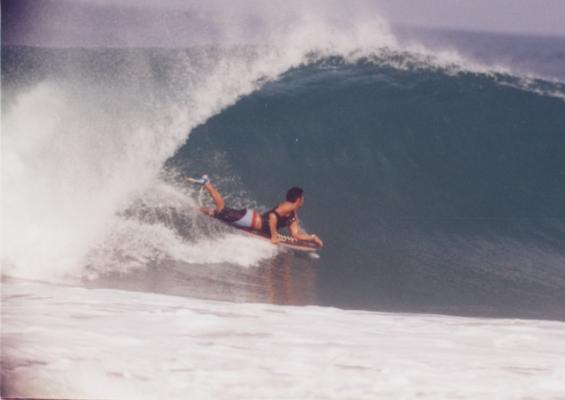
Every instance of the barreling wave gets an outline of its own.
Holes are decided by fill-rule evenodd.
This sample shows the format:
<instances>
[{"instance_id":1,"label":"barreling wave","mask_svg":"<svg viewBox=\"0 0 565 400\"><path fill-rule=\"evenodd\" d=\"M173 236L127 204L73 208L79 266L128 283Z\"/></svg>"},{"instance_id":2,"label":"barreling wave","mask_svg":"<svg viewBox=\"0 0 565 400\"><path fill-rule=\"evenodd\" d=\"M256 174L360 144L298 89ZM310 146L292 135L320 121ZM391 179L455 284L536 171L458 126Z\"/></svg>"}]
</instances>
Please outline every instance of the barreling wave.
<instances>
[{"instance_id":1,"label":"barreling wave","mask_svg":"<svg viewBox=\"0 0 565 400\"><path fill-rule=\"evenodd\" d=\"M452 311L459 307L487 313L533 310L531 315L560 315L565 285L565 249L561 239L565 231L564 136L565 104L561 99L523 88L518 77L496 73L456 72L443 68L397 68L396 59L379 62L364 59L352 64L338 57L291 70L194 130L186 145L169 162L169 167L179 171L208 171L215 178L234 174L251 197L268 206L278 200L287 186L298 184L305 186L307 201L302 220L326 240L322 261L326 288L324 302L355 307L380 307ZM561 83L537 82L550 90L562 90ZM237 191L219 181L227 193Z\"/></svg>"}]
</instances>

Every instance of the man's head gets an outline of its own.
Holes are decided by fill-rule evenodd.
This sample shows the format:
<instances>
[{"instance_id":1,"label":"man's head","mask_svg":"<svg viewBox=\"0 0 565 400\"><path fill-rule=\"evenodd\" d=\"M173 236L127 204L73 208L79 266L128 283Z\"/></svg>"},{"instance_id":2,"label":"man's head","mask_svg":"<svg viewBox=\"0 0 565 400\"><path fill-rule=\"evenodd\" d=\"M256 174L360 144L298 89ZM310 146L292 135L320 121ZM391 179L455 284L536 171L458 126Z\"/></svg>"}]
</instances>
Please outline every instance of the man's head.
<instances>
[{"instance_id":1,"label":"man's head","mask_svg":"<svg viewBox=\"0 0 565 400\"><path fill-rule=\"evenodd\" d=\"M297 187L291 187L287 192L286 196L286 200L292 203L300 202L299 205L301 207L304 201L303 191L301 188Z\"/></svg>"}]
</instances>

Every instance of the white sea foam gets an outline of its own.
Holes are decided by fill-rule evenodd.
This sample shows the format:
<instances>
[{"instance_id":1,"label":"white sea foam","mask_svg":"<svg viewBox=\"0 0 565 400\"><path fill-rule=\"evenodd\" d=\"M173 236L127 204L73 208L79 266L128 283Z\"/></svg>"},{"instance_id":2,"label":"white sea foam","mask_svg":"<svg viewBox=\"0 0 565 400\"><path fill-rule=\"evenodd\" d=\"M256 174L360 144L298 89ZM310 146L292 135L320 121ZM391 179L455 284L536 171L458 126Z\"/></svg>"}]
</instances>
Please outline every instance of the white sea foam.
<instances>
[{"instance_id":1,"label":"white sea foam","mask_svg":"<svg viewBox=\"0 0 565 400\"><path fill-rule=\"evenodd\" d=\"M242 267L254 266L258 261L273 257L277 252L277 248L271 244L235 233L224 233L218 234L213 237L201 237L191 240L181 237L173 232L171 228L161 223L145 223L130 219L118 219L106 240L89 253L86 261L89 268L88 278L93 279L104 273L112 272L123 273L144 267L154 262L172 260L177 263L202 264L228 263Z\"/></svg>"},{"instance_id":2,"label":"white sea foam","mask_svg":"<svg viewBox=\"0 0 565 400\"><path fill-rule=\"evenodd\" d=\"M565 324L561 322L466 318L429 315L409 315L346 311L329 308L226 303L111 290L91 290L26 282L11 282L3 286L2 373L2 393L8 397L138 399L232 398L307 399L369 399L380 398L425 399L512 399L521 398L558 399L565 391Z\"/></svg>"}]
</instances>

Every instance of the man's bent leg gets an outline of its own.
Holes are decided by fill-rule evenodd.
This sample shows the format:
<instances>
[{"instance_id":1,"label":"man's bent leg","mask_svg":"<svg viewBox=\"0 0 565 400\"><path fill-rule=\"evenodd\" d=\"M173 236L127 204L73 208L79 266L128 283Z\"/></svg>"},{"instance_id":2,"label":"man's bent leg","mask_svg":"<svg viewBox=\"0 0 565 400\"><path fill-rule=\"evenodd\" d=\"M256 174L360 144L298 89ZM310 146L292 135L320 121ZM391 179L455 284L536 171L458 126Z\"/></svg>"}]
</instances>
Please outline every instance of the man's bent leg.
<instances>
[{"instance_id":1,"label":"man's bent leg","mask_svg":"<svg viewBox=\"0 0 565 400\"><path fill-rule=\"evenodd\" d=\"M216 212L221 212L224 208L225 205L224 200L222 196L216 188L209 182L203 186L208 192L211 196L215 204L216 208Z\"/></svg>"}]
</instances>

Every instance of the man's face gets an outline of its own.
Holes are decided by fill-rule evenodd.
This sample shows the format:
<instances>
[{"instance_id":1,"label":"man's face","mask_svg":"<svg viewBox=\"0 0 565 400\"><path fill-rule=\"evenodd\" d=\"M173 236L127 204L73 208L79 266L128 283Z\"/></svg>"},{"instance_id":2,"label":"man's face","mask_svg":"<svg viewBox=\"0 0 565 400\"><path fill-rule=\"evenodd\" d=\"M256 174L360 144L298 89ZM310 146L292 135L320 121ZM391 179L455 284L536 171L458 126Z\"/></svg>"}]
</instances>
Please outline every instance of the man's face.
<instances>
[{"instance_id":1,"label":"man's face","mask_svg":"<svg viewBox=\"0 0 565 400\"><path fill-rule=\"evenodd\" d=\"M303 196L299 198L298 201L298 206L299 208L303 206L305 199L304 201L304 196Z\"/></svg>"}]
</instances>

